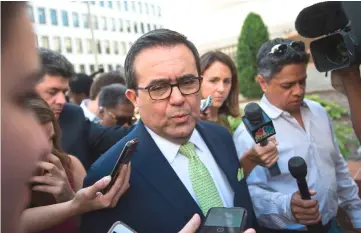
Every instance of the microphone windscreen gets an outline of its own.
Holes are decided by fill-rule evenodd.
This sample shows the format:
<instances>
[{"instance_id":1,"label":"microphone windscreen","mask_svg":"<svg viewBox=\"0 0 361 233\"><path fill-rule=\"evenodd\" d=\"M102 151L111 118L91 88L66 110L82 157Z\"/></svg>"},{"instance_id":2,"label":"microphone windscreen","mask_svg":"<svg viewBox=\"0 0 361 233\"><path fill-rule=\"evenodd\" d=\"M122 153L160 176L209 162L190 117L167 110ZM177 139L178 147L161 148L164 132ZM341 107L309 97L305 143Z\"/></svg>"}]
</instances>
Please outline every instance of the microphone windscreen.
<instances>
[{"instance_id":1,"label":"microphone windscreen","mask_svg":"<svg viewBox=\"0 0 361 233\"><path fill-rule=\"evenodd\" d=\"M341 1L327 1L325 2L318 3L303 9L298 15L295 23L295 27L298 33L302 36L308 38L314 38L334 32L340 29L345 27L348 23L348 19L343 10Z\"/></svg>"}]
</instances>

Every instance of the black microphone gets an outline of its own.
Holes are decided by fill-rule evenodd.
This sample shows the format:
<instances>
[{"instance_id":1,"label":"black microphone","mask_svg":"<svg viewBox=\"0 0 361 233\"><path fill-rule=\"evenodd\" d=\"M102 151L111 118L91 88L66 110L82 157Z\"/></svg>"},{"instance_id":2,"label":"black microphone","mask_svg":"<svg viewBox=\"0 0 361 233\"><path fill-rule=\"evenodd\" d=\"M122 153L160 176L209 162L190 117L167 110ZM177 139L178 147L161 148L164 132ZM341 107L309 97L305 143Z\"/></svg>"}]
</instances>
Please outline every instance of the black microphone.
<instances>
[{"instance_id":1,"label":"black microphone","mask_svg":"<svg viewBox=\"0 0 361 233\"><path fill-rule=\"evenodd\" d=\"M290 159L288 163L288 168L292 176L296 179L299 191L302 199L305 200L311 200L311 196L309 192L309 190L306 179L307 173L307 165L305 161L302 157L296 156ZM316 224L312 225L306 225L307 228L310 233L325 233L327 232L323 226L321 221Z\"/></svg>"},{"instance_id":2,"label":"black microphone","mask_svg":"<svg viewBox=\"0 0 361 233\"><path fill-rule=\"evenodd\" d=\"M348 23L349 21L343 9L341 1L327 1L318 3L303 9L299 14L295 22L295 27L298 33L302 36L308 38L314 38L322 36L328 34L333 33L340 29L344 28Z\"/></svg>"},{"instance_id":3,"label":"black microphone","mask_svg":"<svg viewBox=\"0 0 361 233\"><path fill-rule=\"evenodd\" d=\"M252 137L256 143L260 143L261 146L266 146L268 143L268 138L276 134L272 121L266 113L262 109L257 103L250 103L246 105L245 110L244 109L245 114L242 118L247 130ZM281 174L279 167L277 163L276 163L269 168L268 167L269 173L270 171L271 176L276 176Z\"/></svg>"}]
</instances>

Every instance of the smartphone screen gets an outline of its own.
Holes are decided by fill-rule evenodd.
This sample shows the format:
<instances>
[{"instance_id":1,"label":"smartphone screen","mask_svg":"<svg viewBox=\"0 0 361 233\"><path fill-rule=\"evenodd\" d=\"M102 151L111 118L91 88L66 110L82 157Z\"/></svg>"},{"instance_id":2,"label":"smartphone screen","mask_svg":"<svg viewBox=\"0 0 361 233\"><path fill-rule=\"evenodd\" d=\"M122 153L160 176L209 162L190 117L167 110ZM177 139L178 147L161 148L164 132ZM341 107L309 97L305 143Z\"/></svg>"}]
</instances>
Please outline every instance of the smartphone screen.
<instances>
[{"instance_id":1,"label":"smartphone screen","mask_svg":"<svg viewBox=\"0 0 361 233\"><path fill-rule=\"evenodd\" d=\"M235 208L220 208L211 208L208 213L204 224L202 228L201 233L216 233L220 232L229 233L238 233L243 232L243 225L245 221L246 215L246 210L243 208L233 207Z\"/></svg>"},{"instance_id":2,"label":"smartphone screen","mask_svg":"<svg viewBox=\"0 0 361 233\"><path fill-rule=\"evenodd\" d=\"M120 166L124 164L128 164L130 162L132 154L133 154L139 141L138 139L132 139L126 143L115 165L114 166L110 175L111 176L111 180L108 186L103 190L102 191L103 194L107 193L111 188L118 176L120 171L119 170Z\"/></svg>"},{"instance_id":3,"label":"smartphone screen","mask_svg":"<svg viewBox=\"0 0 361 233\"><path fill-rule=\"evenodd\" d=\"M212 106L212 96L208 96L207 99L201 100L201 105L200 110L202 113L206 111L208 108Z\"/></svg>"}]
</instances>

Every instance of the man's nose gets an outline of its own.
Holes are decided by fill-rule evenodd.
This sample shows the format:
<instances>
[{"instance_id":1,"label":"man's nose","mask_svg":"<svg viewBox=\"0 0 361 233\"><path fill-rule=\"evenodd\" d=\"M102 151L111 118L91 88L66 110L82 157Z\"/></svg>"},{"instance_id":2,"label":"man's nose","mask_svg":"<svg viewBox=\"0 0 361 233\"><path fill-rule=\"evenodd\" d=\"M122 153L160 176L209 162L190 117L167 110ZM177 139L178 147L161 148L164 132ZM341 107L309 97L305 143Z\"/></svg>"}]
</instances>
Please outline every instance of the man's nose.
<instances>
[{"instance_id":1,"label":"man's nose","mask_svg":"<svg viewBox=\"0 0 361 233\"><path fill-rule=\"evenodd\" d=\"M59 92L56 96L56 98L55 103L60 105L64 105L66 102L66 98L64 93L63 92Z\"/></svg>"},{"instance_id":2,"label":"man's nose","mask_svg":"<svg viewBox=\"0 0 361 233\"><path fill-rule=\"evenodd\" d=\"M178 87L174 86L172 90L172 92L170 98L169 97L170 104L175 105L179 105L183 104L184 100L184 96L183 95L180 91Z\"/></svg>"},{"instance_id":3,"label":"man's nose","mask_svg":"<svg viewBox=\"0 0 361 233\"><path fill-rule=\"evenodd\" d=\"M294 95L301 96L303 96L305 91L305 87L303 85L297 84L295 87L294 91Z\"/></svg>"}]
</instances>

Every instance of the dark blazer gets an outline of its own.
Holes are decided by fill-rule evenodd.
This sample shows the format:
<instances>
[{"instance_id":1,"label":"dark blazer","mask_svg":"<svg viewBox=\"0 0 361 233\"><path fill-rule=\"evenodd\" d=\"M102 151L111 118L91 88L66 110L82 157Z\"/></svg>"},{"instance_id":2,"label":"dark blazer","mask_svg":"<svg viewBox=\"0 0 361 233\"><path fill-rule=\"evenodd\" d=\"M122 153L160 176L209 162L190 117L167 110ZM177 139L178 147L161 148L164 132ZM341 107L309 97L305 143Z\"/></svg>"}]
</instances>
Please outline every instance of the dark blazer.
<instances>
[{"instance_id":1,"label":"dark blazer","mask_svg":"<svg viewBox=\"0 0 361 233\"><path fill-rule=\"evenodd\" d=\"M82 162L87 170L93 162L102 154L110 148L123 137L126 136L133 127L104 127L91 122L85 118L82 108L77 105L66 103L62 112L59 118L59 122L62 133L61 141L63 150L68 153L77 157Z\"/></svg>"},{"instance_id":2,"label":"dark blazer","mask_svg":"<svg viewBox=\"0 0 361 233\"><path fill-rule=\"evenodd\" d=\"M115 208L111 209L106 209L86 214L83 219L81 228L81 232L94 233L108 232L113 223L120 220L130 226L139 233L169 233L178 232L191 218L196 212L204 219L201 210L178 177L147 131L143 123L139 122L132 132L125 137L109 150L92 165L84 182L85 187L91 185L104 176L109 175L123 147L127 141L138 137L140 141L131 160L131 169L130 188L120 200ZM227 130L220 126L210 123L199 121L196 127L215 159L218 165L225 174L231 186L235 192L235 198L234 205L245 208L248 213L246 228L257 228L258 226L253 210L251 199L245 179L238 182L237 175L239 164L234 144L231 136Z\"/></svg>"}]
</instances>

